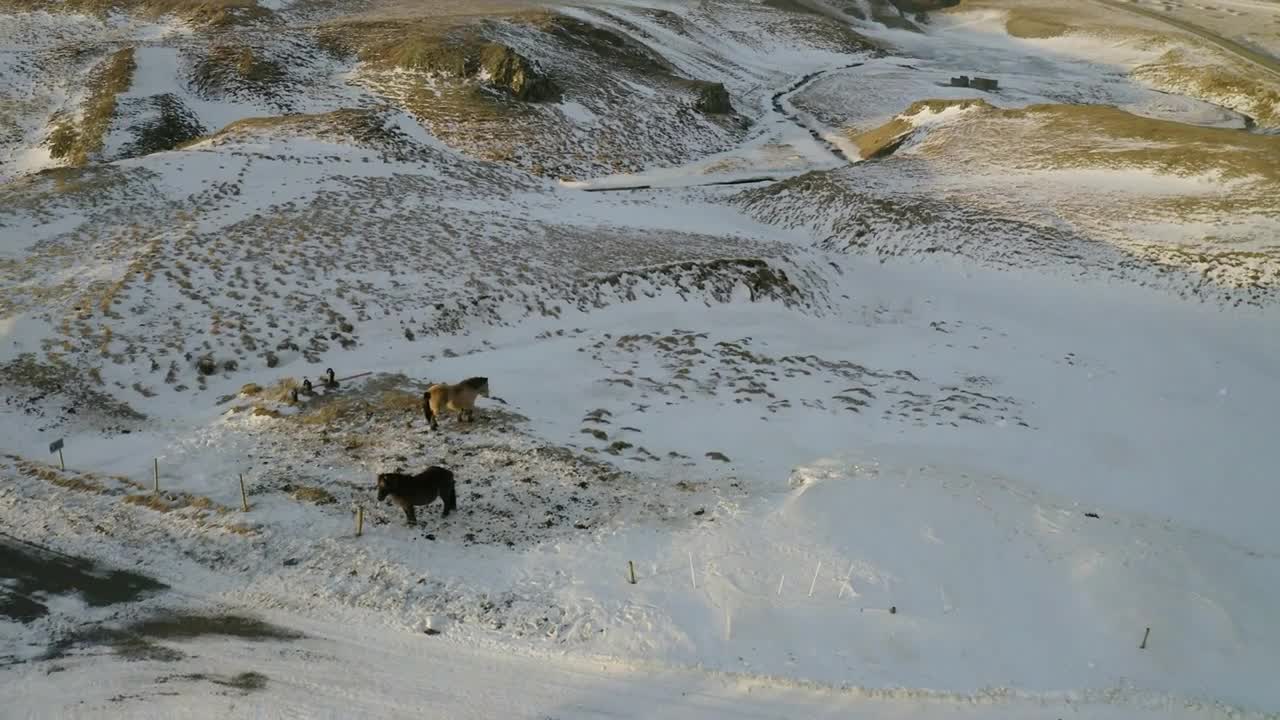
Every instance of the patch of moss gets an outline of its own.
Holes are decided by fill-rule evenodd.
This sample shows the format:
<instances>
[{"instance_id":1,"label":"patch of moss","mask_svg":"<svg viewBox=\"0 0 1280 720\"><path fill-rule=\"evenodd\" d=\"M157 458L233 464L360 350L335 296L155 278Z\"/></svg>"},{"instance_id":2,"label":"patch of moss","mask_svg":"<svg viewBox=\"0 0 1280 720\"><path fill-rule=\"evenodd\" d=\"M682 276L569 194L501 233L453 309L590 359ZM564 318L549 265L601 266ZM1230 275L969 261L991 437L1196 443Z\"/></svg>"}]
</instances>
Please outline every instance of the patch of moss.
<instances>
[{"instance_id":1,"label":"patch of moss","mask_svg":"<svg viewBox=\"0 0 1280 720\"><path fill-rule=\"evenodd\" d=\"M210 137L216 139L238 135L269 131L273 134L289 133L314 137L335 137L367 147L389 150L403 149L410 142L399 129L388 125L385 115L376 110L343 109L326 113L310 114L290 114L239 119L219 130Z\"/></svg>"},{"instance_id":2,"label":"patch of moss","mask_svg":"<svg viewBox=\"0 0 1280 720\"><path fill-rule=\"evenodd\" d=\"M1047 139L1037 145L1047 148L1047 155L1053 164L1060 167L1126 166L1147 168L1159 173L1181 176L1219 172L1222 179L1255 179L1274 184L1280 193L1280 136L1257 134L1234 129L1203 127L1133 115L1116 107L1100 105L1063 105L1043 104L1012 110L994 110L983 117L988 121L1030 118L1037 121L1030 126L1033 133ZM1008 136L997 126L992 126L993 137Z\"/></svg>"},{"instance_id":3,"label":"patch of moss","mask_svg":"<svg viewBox=\"0 0 1280 720\"><path fill-rule=\"evenodd\" d=\"M259 94L271 95L276 85L287 77L286 69L275 61L262 57L250 47L239 45L221 45L210 48L207 54L195 63L190 80L193 87L202 94L215 97L237 89L242 89Z\"/></svg>"},{"instance_id":4,"label":"patch of moss","mask_svg":"<svg viewBox=\"0 0 1280 720\"><path fill-rule=\"evenodd\" d=\"M83 378L78 370L62 361L40 362L34 354L26 353L0 366L0 389L11 395L16 391L33 391L39 394L39 399L43 400L49 396L63 396L81 412L92 411L113 419L130 420L145 420L147 416L134 410L128 405L92 387Z\"/></svg>"},{"instance_id":5,"label":"patch of moss","mask_svg":"<svg viewBox=\"0 0 1280 720\"><path fill-rule=\"evenodd\" d=\"M648 268L607 273L596 277L593 282L600 285L621 286L631 280L642 278L650 282L664 282L705 292L721 301L727 301L737 287L745 286L754 302L769 299L785 302L798 302L804 294L783 271L758 258L721 258L710 260L693 260L669 263Z\"/></svg>"},{"instance_id":6,"label":"patch of moss","mask_svg":"<svg viewBox=\"0 0 1280 720\"><path fill-rule=\"evenodd\" d=\"M266 23L276 20L276 16L270 9L260 6L256 0L148 0L143 7L144 12L153 16L176 15L192 23L216 27L226 27Z\"/></svg>"},{"instance_id":7,"label":"patch of moss","mask_svg":"<svg viewBox=\"0 0 1280 720\"><path fill-rule=\"evenodd\" d=\"M1245 178L1280 184L1280 137L1232 129L1205 127L1139 116L1109 105L1038 104L1016 109L998 109L980 99L918 101L881 127L849 135L866 157L873 156L913 127L906 119L925 111L938 112L953 107L977 109L977 113L965 115L965 132L943 129L930 134L930 154L963 157L998 146L1004 149L988 158L1012 166L1049 167L1141 167L1160 174L1180 176L1215 173L1223 179Z\"/></svg>"},{"instance_id":8,"label":"patch of moss","mask_svg":"<svg viewBox=\"0 0 1280 720\"><path fill-rule=\"evenodd\" d=\"M129 89L136 66L133 47L127 47L113 53L90 73L88 80L89 94L81 110L78 123L64 117L56 120L54 129L46 142L52 157L66 160L71 166L82 166L103 151L106 135L115 116L118 95Z\"/></svg>"},{"instance_id":9,"label":"patch of moss","mask_svg":"<svg viewBox=\"0 0 1280 720\"><path fill-rule=\"evenodd\" d=\"M863 160L877 159L888 155L895 151L912 130L913 126L908 122L899 117L895 117L882 125L866 131L849 134L849 139L856 145Z\"/></svg>"},{"instance_id":10,"label":"patch of moss","mask_svg":"<svg viewBox=\"0 0 1280 720\"><path fill-rule=\"evenodd\" d=\"M260 673L249 671L240 673L225 679L213 679L212 682L241 690L246 692L264 689L267 683L267 677Z\"/></svg>"},{"instance_id":11,"label":"patch of moss","mask_svg":"<svg viewBox=\"0 0 1280 720\"><path fill-rule=\"evenodd\" d=\"M383 69L402 69L441 73L462 77L469 76L479 68L469 61L470 55L466 48L466 35L444 26L422 23L379 22L350 25L325 31L322 35L330 44L352 49L361 61Z\"/></svg>"},{"instance_id":12,"label":"patch of moss","mask_svg":"<svg viewBox=\"0 0 1280 720\"><path fill-rule=\"evenodd\" d=\"M207 681L214 684L233 688L246 693L266 688L267 676L251 671L239 673L233 676L225 677L201 673L195 673L157 677L157 683L168 683L176 680L183 681Z\"/></svg>"},{"instance_id":13,"label":"patch of moss","mask_svg":"<svg viewBox=\"0 0 1280 720\"><path fill-rule=\"evenodd\" d=\"M300 633L250 617L237 615L201 615L175 612L161 615L143 620L126 627L127 632L151 638L171 640L183 640L209 636L232 637L256 641L261 640L290 640L305 637Z\"/></svg>"},{"instance_id":14,"label":"patch of moss","mask_svg":"<svg viewBox=\"0 0 1280 720\"><path fill-rule=\"evenodd\" d=\"M1072 18L1067 11L1057 12L1042 8L1032 8L1014 7L1009 9L1006 21L1006 30L1011 36L1027 39L1047 39L1065 35L1073 29Z\"/></svg>"},{"instance_id":15,"label":"patch of moss","mask_svg":"<svg viewBox=\"0 0 1280 720\"><path fill-rule=\"evenodd\" d=\"M1169 50L1156 61L1133 69L1133 75L1159 87L1180 88L1187 94L1224 104L1229 103L1231 107L1250 116L1261 127L1280 128L1280 86L1256 74L1246 74L1232 67L1205 63L1184 49Z\"/></svg>"},{"instance_id":16,"label":"patch of moss","mask_svg":"<svg viewBox=\"0 0 1280 720\"><path fill-rule=\"evenodd\" d=\"M154 118L133 128L135 139L125 151L131 156L139 156L178 148L202 136L205 130L194 113L188 109L177 96L167 93L146 99L156 114Z\"/></svg>"},{"instance_id":17,"label":"patch of moss","mask_svg":"<svg viewBox=\"0 0 1280 720\"><path fill-rule=\"evenodd\" d=\"M936 113L952 107L967 108L976 107L989 109L993 107L981 99L941 100L918 100L902 113L889 121L873 129L845 133L858 148L862 159L869 160L881 158L893 153L911 133L914 126L906 119L927 110Z\"/></svg>"}]
</instances>

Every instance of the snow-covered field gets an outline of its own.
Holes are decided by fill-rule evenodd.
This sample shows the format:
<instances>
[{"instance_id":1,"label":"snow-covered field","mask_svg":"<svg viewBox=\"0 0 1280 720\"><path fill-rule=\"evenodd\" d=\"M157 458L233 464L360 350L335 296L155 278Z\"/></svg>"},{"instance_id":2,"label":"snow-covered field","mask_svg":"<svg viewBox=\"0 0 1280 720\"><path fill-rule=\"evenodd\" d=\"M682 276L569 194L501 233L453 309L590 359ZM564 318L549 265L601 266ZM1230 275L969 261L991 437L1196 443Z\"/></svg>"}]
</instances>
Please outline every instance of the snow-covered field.
<instances>
[{"instance_id":1,"label":"snow-covered field","mask_svg":"<svg viewBox=\"0 0 1280 720\"><path fill-rule=\"evenodd\" d=\"M567 11L571 17L641 41L685 77L725 84L737 119L708 119L670 101L681 91L637 52L599 72L579 66L583 45L540 46L537 31L511 24L494 32L566 79L564 96L512 122L547 131L523 156L494 160L422 107L372 102L381 81L363 64L308 56L300 34L253 48L273 58L292 47L311 78L271 100L310 115L243 123L175 150L13 179L0 194L0 704L6 717L496 717L1275 718L1279 710L1280 535L1275 531L1274 432L1280 389L1276 246L1255 235L1277 221L1258 190L1270 177L1239 114L1194 97L1159 94L1127 71L1150 59L1128 44L999 38L993 9L939 16L919 35L859 24L893 51L858 48L811 7L725 1L698 5L616 2ZM895 119L914 102L982 97L1010 142L1045 131L1015 112L1031 104L1103 103L1209 134L1221 174L1124 165L1123 133L1107 136L1113 164L1025 169L1043 158L947 154L989 131L958 105ZM204 57L199 34L175 47L175 28L149 21L117 118L159 93L176 97L209 131L273 109L253 94L212 99L186 85L183 53ZM417 528L374 496L375 473L447 465L458 477L458 513L420 508ZM1232 238L1247 270L1215 275L1132 251L1129 238L1210 252L1222 239L1223 207L1194 205L1232 191L1257 214ZM447 417L430 433L419 400L428 384L481 375L492 387L472 425ZM896 122L913 136L892 155L859 163L858 133ZM561 178L524 172L563 139L566 168L640 167L638 171ZM948 74L1000 73L1000 95L938 86ZM44 14L4 36L32 43L30 29L65 27ZM130 142L120 122L104 137L107 159ZM78 97L71 83L32 102L60 104ZM574 143L620 156L570 159ZM1203 227L1170 209L1192 207L1211 216ZM289 397L305 376L318 391ZM66 471L48 445L62 438ZM1068 127L1067 142L1097 141Z\"/></svg>"}]
</instances>

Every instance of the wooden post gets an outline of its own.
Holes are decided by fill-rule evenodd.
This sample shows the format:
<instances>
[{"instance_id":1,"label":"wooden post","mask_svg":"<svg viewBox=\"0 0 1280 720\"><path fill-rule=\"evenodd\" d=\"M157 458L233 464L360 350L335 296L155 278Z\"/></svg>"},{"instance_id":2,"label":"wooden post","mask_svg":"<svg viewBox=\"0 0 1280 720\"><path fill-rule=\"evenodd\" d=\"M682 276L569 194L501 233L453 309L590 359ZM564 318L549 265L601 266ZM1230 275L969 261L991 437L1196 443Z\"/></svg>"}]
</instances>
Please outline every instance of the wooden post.
<instances>
[{"instance_id":1,"label":"wooden post","mask_svg":"<svg viewBox=\"0 0 1280 720\"><path fill-rule=\"evenodd\" d=\"M1147 627L1145 631L1143 639L1139 649L1145 649L1146 647L1150 632L1150 627Z\"/></svg>"},{"instance_id":2,"label":"wooden post","mask_svg":"<svg viewBox=\"0 0 1280 720\"><path fill-rule=\"evenodd\" d=\"M247 495L242 472L239 476L239 480L242 497L242 512L249 512L249 505L247 499Z\"/></svg>"},{"instance_id":3,"label":"wooden post","mask_svg":"<svg viewBox=\"0 0 1280 720\"><path fill-rule=\"evenodd\" d=\"M158 494L160 491L159 477L158 464L158 458L154 458L154 492Z\"/></svg>"},{"instance_id":4,"label":"wooden post","mask_svg":"<svg viewBox=\"0 0 1280 720\"><path fill-rule=\"evenodd\" d=\"M634 569L634 565L633 561L628 560L629 578L629 583L635 585L636 581Z\"/></svg>"},{"instance_id":5,"label":"wooden post","mask_svg":"<svg viewBox=\"0 0 1280 720\"><path fill-rule=\"evenodd\" d=\"M65 471L65 464L63 455L63 451L60 447L58 451L60 463L60 469Z\"/></svg>"},{"instance_id":6,"label":"wooden post","mask_svg":"<svg viewBox=\"0 0 1280 720\"><path fill-rule=\"evenodd\" d=\"M691 577L691 583L694 589L696 589L696 579L692 557L691 551L689 554L688 552L689 565Z\"/></svg>"},{"instance_id":7,"label":"wooden post","mask_svg":"<svg viewBox=\"0 0 1280 720\"><path fill-rule=\"evenodd\" d=\"M363 521L364 514L362 506L357 506L356 519L356 530L355 535L358 537L362 535Z\"/></svg>"}]
</instances>

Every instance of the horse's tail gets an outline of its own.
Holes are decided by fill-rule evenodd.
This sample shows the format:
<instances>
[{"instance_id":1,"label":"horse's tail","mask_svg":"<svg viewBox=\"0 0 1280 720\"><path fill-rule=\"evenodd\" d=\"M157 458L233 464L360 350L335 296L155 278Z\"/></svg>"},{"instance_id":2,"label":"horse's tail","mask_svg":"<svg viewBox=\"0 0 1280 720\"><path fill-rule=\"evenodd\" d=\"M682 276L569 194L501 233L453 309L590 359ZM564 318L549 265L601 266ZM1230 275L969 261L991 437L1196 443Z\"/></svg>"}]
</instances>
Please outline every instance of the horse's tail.
<instances>
[{"instance_id":1,"label":"horse's tail","mask_svg":"<svg viewBox=\"0 0 1280 720\"><path fill-rule=\"evenodd\" d=\"M438 385L432 385L424 392L423 399L423 409L425 420L433 429L436 427L435 414L432 408L432 404L431 400L432 392Z\"/></svg>"},{"instance_id":2,"label":"horse's tail","mask_svg":"<svg viewBox=\"0 0 1280 720\"><path fill-rule=\"evenodd\" d=\"M447 516L451 511L456 510L456 494L454 478L451 475L447 480L442 489L442 499L444 503L444 509L443 516Z\"/></svg>"}]
</instances>

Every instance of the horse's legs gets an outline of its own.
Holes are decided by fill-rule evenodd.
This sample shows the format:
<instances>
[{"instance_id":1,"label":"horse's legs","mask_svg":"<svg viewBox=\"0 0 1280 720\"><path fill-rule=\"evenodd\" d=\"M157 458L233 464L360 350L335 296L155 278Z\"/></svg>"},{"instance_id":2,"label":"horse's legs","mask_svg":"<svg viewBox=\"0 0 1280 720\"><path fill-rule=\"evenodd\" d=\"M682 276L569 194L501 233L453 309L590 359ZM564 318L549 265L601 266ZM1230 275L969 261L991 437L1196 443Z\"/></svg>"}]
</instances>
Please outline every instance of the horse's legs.
<instances>
[{"instance_id":1,"label":"horse's legs","mask_svg":"<svg viewBox=\"0 0 1280 720\"><path fill-rule=\"evenodd\" d=\"M416 515L411 499L399 496L395 496L394 499L397 505L399 505L405 513L407 522L407 524L412 525L416 524Z\"/></svg>"}]
</instances>

